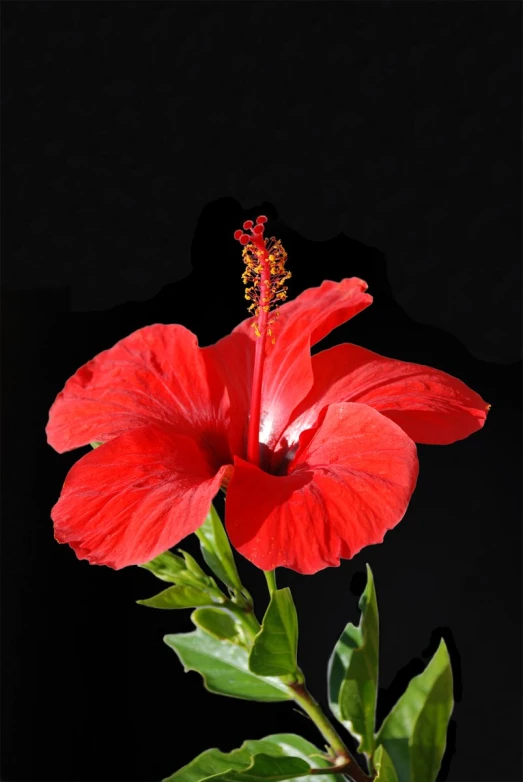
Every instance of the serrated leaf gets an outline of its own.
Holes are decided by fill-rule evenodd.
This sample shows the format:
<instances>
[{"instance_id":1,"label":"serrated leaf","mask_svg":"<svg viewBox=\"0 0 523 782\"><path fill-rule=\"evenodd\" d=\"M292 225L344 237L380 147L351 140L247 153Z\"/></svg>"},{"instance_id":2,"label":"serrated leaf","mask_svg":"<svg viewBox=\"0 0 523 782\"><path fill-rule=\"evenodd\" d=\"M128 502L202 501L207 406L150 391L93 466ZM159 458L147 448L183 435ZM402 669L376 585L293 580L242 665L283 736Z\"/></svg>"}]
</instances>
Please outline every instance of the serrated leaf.
<instances>
[{"instance_id":1,"label":"serrated leaf","mask_svg":"<svg viewBox=\"0 0 523 782\"><path fill-rule=\"evenodd\" d=\"M399 782L397 775L391 760L384 747L380 745L375 752L373 758L373 763L377 773L375 778L375 782Z\"/></svg>"},{"instance_id":2,"label":"serrated leaf","mask_svg":"<svg viewBox=\"0 0 523 782\"><path fill-rule=\"evenodd\" d=\"M193 670L200 673L208 690L215 693L242 699L261 701L282 701L291 699L292 695L286 686L277 678L261 678L248 669L248 652L240 646L215 639L198 628L192 633L168 635L164 637L164 642L174 650L187 671Z\"/></svg>"},{"instance_id":3,"label":"serrated leaf","mask_svg":"<svg viewBox=\"0 0 523 782\"><path fill-rule=\"evenodd\" d=\"M295 605L289 588L272 591L270 602L263 620L261 629L254 640L249 659L249 667L252 672L262 676L282 676L296 673L298 668L297 663L298 622Z\"/></svg>"},{"instance_id":4,"label":"serrated leaf","mask_svg":"<svg viewBox=\"0 0 523 782\"><path fill-rule=\"evenodd\" d=\"M207 606L213 603L212 597L208 593L191 586L174 585L154 596L150 598L136 601L138 604L161 609L176 609L201 606Z\"/></svg>"},{"instance_id":5,"label":"serrated leaf","mask_svg":"<svg viewBox=\"0 0 523 782\"><path fill-rule=\"evenodd\" d=\"M227 640L233 642L238 642L241 636L238 625L234 618L225 607L205 607L198 609L192 613L191 618L195 625L214 637L220 640Z\"/></svg>"},{"instance_id":6,"label":"serrated leaf","mask_svg":"<svg viewBox=\"0 0 523 782\"><path fill-rule=\"evenodd\" d=\"M287 779L299 779L312 769L316 770L314 777L315 782L345 782L341 774L318 774L317 770L331 766L326 759L319 757L319 750L309 742L302 738L293 734L278 734L259 740L247 741L238 749L228 753L215 749L209 749L163 782L202 782L212 777L213 782L274 782Z\"/></svg>"},{"instance_id":7,"label":"serrated leaf","mask_svg":"<svg viewBox=\"0 0 523 782\"><path fill-rule=\"evenodd\" d=\"M377 602L372 571L367 564L367 584L359 602L359 607L362 612L358 628L349 622L335 647L330 659L328 669L329 703L332 711L336 717L359 742L358 751L371 755L374 749L374 737L378 676L379 640L379 620Z\"/></svg>"},{"instance_id":8,"label":"serrated leaf","mask_svg":"<svg viewBox=\"0 0 523 782\"><path fill-rule=\"evenodd\" d=\"M423 672L411 680L405 692L400 698L382 724L376 739L378 744L382 744L391 758L397 773L399 782L435 782L445 750L447 729L453 707L453 686L450 660L445 642L442 640L435 654Z\"/></svg>"},{"instance_id":9,"label":"serrated leaf","mask_svg":"<svg viewBox=\"0 0 523 782\"><path fill-rule=\"evenodd\" d=\"M246 592L241 582L227 536L220 518L212 504L210 510L202 526L196 532L197 537L199 538L202 554L206 563L217 577L225 584L232 589L241 592Z\"/></svg>"}]
</instances>

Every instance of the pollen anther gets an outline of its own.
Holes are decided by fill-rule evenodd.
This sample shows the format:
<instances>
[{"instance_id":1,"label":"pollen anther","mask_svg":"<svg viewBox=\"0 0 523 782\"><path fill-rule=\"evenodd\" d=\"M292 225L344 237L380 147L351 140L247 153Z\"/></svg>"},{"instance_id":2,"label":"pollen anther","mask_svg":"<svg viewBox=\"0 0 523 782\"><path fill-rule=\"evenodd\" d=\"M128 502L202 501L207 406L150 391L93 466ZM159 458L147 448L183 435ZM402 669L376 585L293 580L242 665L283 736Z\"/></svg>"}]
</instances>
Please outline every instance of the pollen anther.
<instances>
[{"instance_id":1,"label":"pollen anther","mask_svg":"<svg viewBox=\"0 0 523 782\"><path fill-rule=\"evenodd\" d=\"M242 280L246 287L245 294L245 299L251 302L247 310L257 318L264 312L262 327L273 344L275 340L273 330L266 328L274 323L278 313L274 312L275 317L267 322L266 314L283 302L287 297L287 289L286 282L292 275L285 268L287 255L280 241L272 237L266 240L263 235L267 218L261 214L256 220L256 225L251 221L244 222L243 229L235 232L234 236L243 246L242 256L245 265L245 269L242 275ZM261 337L260 323L256 320L252 325L257 337ZM250 231L250 236L243 231Z\"/></svg>"}]
</instances>

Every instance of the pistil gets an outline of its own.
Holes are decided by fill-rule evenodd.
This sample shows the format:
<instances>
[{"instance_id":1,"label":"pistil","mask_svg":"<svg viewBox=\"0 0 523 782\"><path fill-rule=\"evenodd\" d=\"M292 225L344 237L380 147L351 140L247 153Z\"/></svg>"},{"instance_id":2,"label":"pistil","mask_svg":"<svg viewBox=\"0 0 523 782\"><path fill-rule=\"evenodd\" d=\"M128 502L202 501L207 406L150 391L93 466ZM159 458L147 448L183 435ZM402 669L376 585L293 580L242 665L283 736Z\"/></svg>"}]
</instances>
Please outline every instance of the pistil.
<instances>
[{"instance_id":1,"label":"pistil","mask_svg":"<svg viewBox=\"0 0 523 782\"><path fill-rule=\"evenodd\" d=\"M258 216L255 226L252 221L245 221L242 230L235 231L234 237L244 246L243 257L246 268L241 278L246 285L245 298L251 301L249 311L254 313L256 319L252 325L257 338L255 352L247 444L247 459L254 464L260 466L260 428L263 373L267 347L275 342L272 326L277 316L277 312L271 312L271 308L285 300L287 289L285 282L291 275L285 269L286 254L280 242L273 237L269 240L264 238L264 225L267 221L266 216ZM249 231L250 235L244 232Z\"/></svg>"},{"instance_id":2,"label":"pistil","mask_svg":"<svg viewBox=\"0 0 523 782\"><path fill-rule=\"evenodd\" d=\"M247 455L250 462L259 466L260 462L260 444L259 439L261 408L261 401L263 377L263 371L266 353L265 338L269 316L265 308L261 308L258 324L259 337L256 342L251 399L248 433ZM265 285L270 278L270 273L268 269L268 262L264 258L261 262L263 268L261 274L261 285Z\"/></svg>"}]
</instances>

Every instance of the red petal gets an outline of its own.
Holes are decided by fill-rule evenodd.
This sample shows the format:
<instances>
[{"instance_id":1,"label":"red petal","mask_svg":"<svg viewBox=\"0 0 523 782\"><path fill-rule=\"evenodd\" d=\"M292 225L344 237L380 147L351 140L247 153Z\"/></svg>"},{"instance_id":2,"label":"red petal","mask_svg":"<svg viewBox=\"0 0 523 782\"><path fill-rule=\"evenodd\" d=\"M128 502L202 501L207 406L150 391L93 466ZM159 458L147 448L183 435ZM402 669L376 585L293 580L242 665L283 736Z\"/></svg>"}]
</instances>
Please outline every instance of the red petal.
<instances>
[{"instance_id":1,"label":"red petal","mask_svg":"<svg viewBox=\"0 0 523 782\"><path fill-rule=\"evenodd\" d=\"M175 545L203 523L213 498L219 489L226 465L216 472L203 451L189 437L177 434L172 428L153 424L120 436L87 454L74 465L67 476L60 498L51 513L55 526L55 538L61 543L68 543L75 551L79 559L86 559L93 564L107 565L116 569L146 562Z\"/></svg>"},{"instance_id":2,"label":"red petal","mask_svg":"<svg viewBox=\"0 0 523 782\"><path fill-rule=\"evenodd\" d=\"M245 557L264 570L283 566L308 575L328 566L338 566L341 558L350 558L366 546L383 541L385 533L400 521L406 510L417 479L418 465L415 444L398 426L371 408L357 403L328 406L318 428L306 433L286 476L273 476L240 459L235 459L235 468L226 498L226 524L232 543Z\"/></svg>"},{"instance_id":3,"label":"red petal","mask_svg":"<svg viewBox=\"0 0 523 782\"><path fill-rule=\"evenodd\" d=\"M300 432L314 424L321 409L328 404L343 402L359 402L375 408L399 425L415 442L429 444L448 444L464 438L481 428L484 424L489 407L481 397L453 376L427 366L390 359L354 345L344 344L312 356L314 384L309 394L294 413L296 417L284 435L289 444L298 439Z\"/></svg>"},{"instance_id":4,"label":"red petal","mask_svg":"<svg viewBox=\"0 0 523 782\"><path fill-rule=\"evenodd\" d=\"M219 376L198 346L196 337L182 326L157 324L136 331L80 368L68 381L51 408L47 429L48 441L59 452L86 445L93 441L105 442L124 433L155 421L175 425L179 432L192 436L199 434L212 442L221 453L221 458L228 461L224 422L228 408L228 399Z\"/></svg>"},{"instance_id":5,"label":"red petal","mask_svg":"<svg viewBox=\"0 0 523 782\"><path fill-rule=\"evenodd\" d=\"M272 327L276 341L274 346L269 345L265 361L262 397L261 432L260 441L272 448L288 421L293 410L308 392L313 382L313 376L310 361L310 347L322 339L332 330L348 320L370 305L372 297L365 293L367 286L365 282L357 278L349 278L340 282L324 281L321 286L306 290L295 299L281 306L278 317ZM231 394L235 397L232 406L234 415L239 426L245 429L249 410L256 337L252 328L255 318L249 318L241 323L232 333L207 349L221 367L222 374Z\"/></svg>"}]
</instances>

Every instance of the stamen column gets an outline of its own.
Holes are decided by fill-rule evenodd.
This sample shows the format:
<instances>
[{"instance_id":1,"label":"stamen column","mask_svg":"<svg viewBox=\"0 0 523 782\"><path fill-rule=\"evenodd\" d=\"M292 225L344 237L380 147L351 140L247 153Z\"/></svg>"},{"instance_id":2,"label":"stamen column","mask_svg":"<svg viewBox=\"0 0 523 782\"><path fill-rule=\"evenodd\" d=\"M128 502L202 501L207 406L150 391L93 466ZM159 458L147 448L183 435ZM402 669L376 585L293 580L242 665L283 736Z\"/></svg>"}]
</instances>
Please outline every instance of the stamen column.
<instances>
[{"instance_id":1,"label":"stamen column","mask_svg":"<svg viewBox=\"0 0 523 782\"><path fill-rule=\"evenodd\" d=\"M255 226L250 220L243 224L244 231L240 230L235 232L234 237L243 245L252 245L256 258L256 282L252 289L246 291L246 298L253 299L257 292L257 300L255 304L255 312L257 319L255 326L256 334L258 338L256 342L248 431L247 457L250 462L258 466L260 465L260 443L259 438L261 410L261 399L266 346L266 335L268 326L271 295L271 273L269 255L263 235L264 231L264 224L268 219L264 216L258 216ZM251 233L251 237L245 233L248 229Z\"/></svg>"},{"instance_id":2,"label":"stamen column","mask_svg":"<svg viewBox=\"0 0 523 782\"><path fill-rule=\"evenodd\" d=\"M266 349L266 333L269 319L268 304L263 304L265 298L264 289L268 290L270 285L270 271L268 257L268 253L264 248L263 253L264 257L259 260L262 267L260 285L261 290L260 295L261 300L258 321L258 328L260 335L256 342L251 399L248 433L247 455L250 462L259 466L260 462L260 445L259 438L263 373Z\"/></svg>"}]
</instances>

